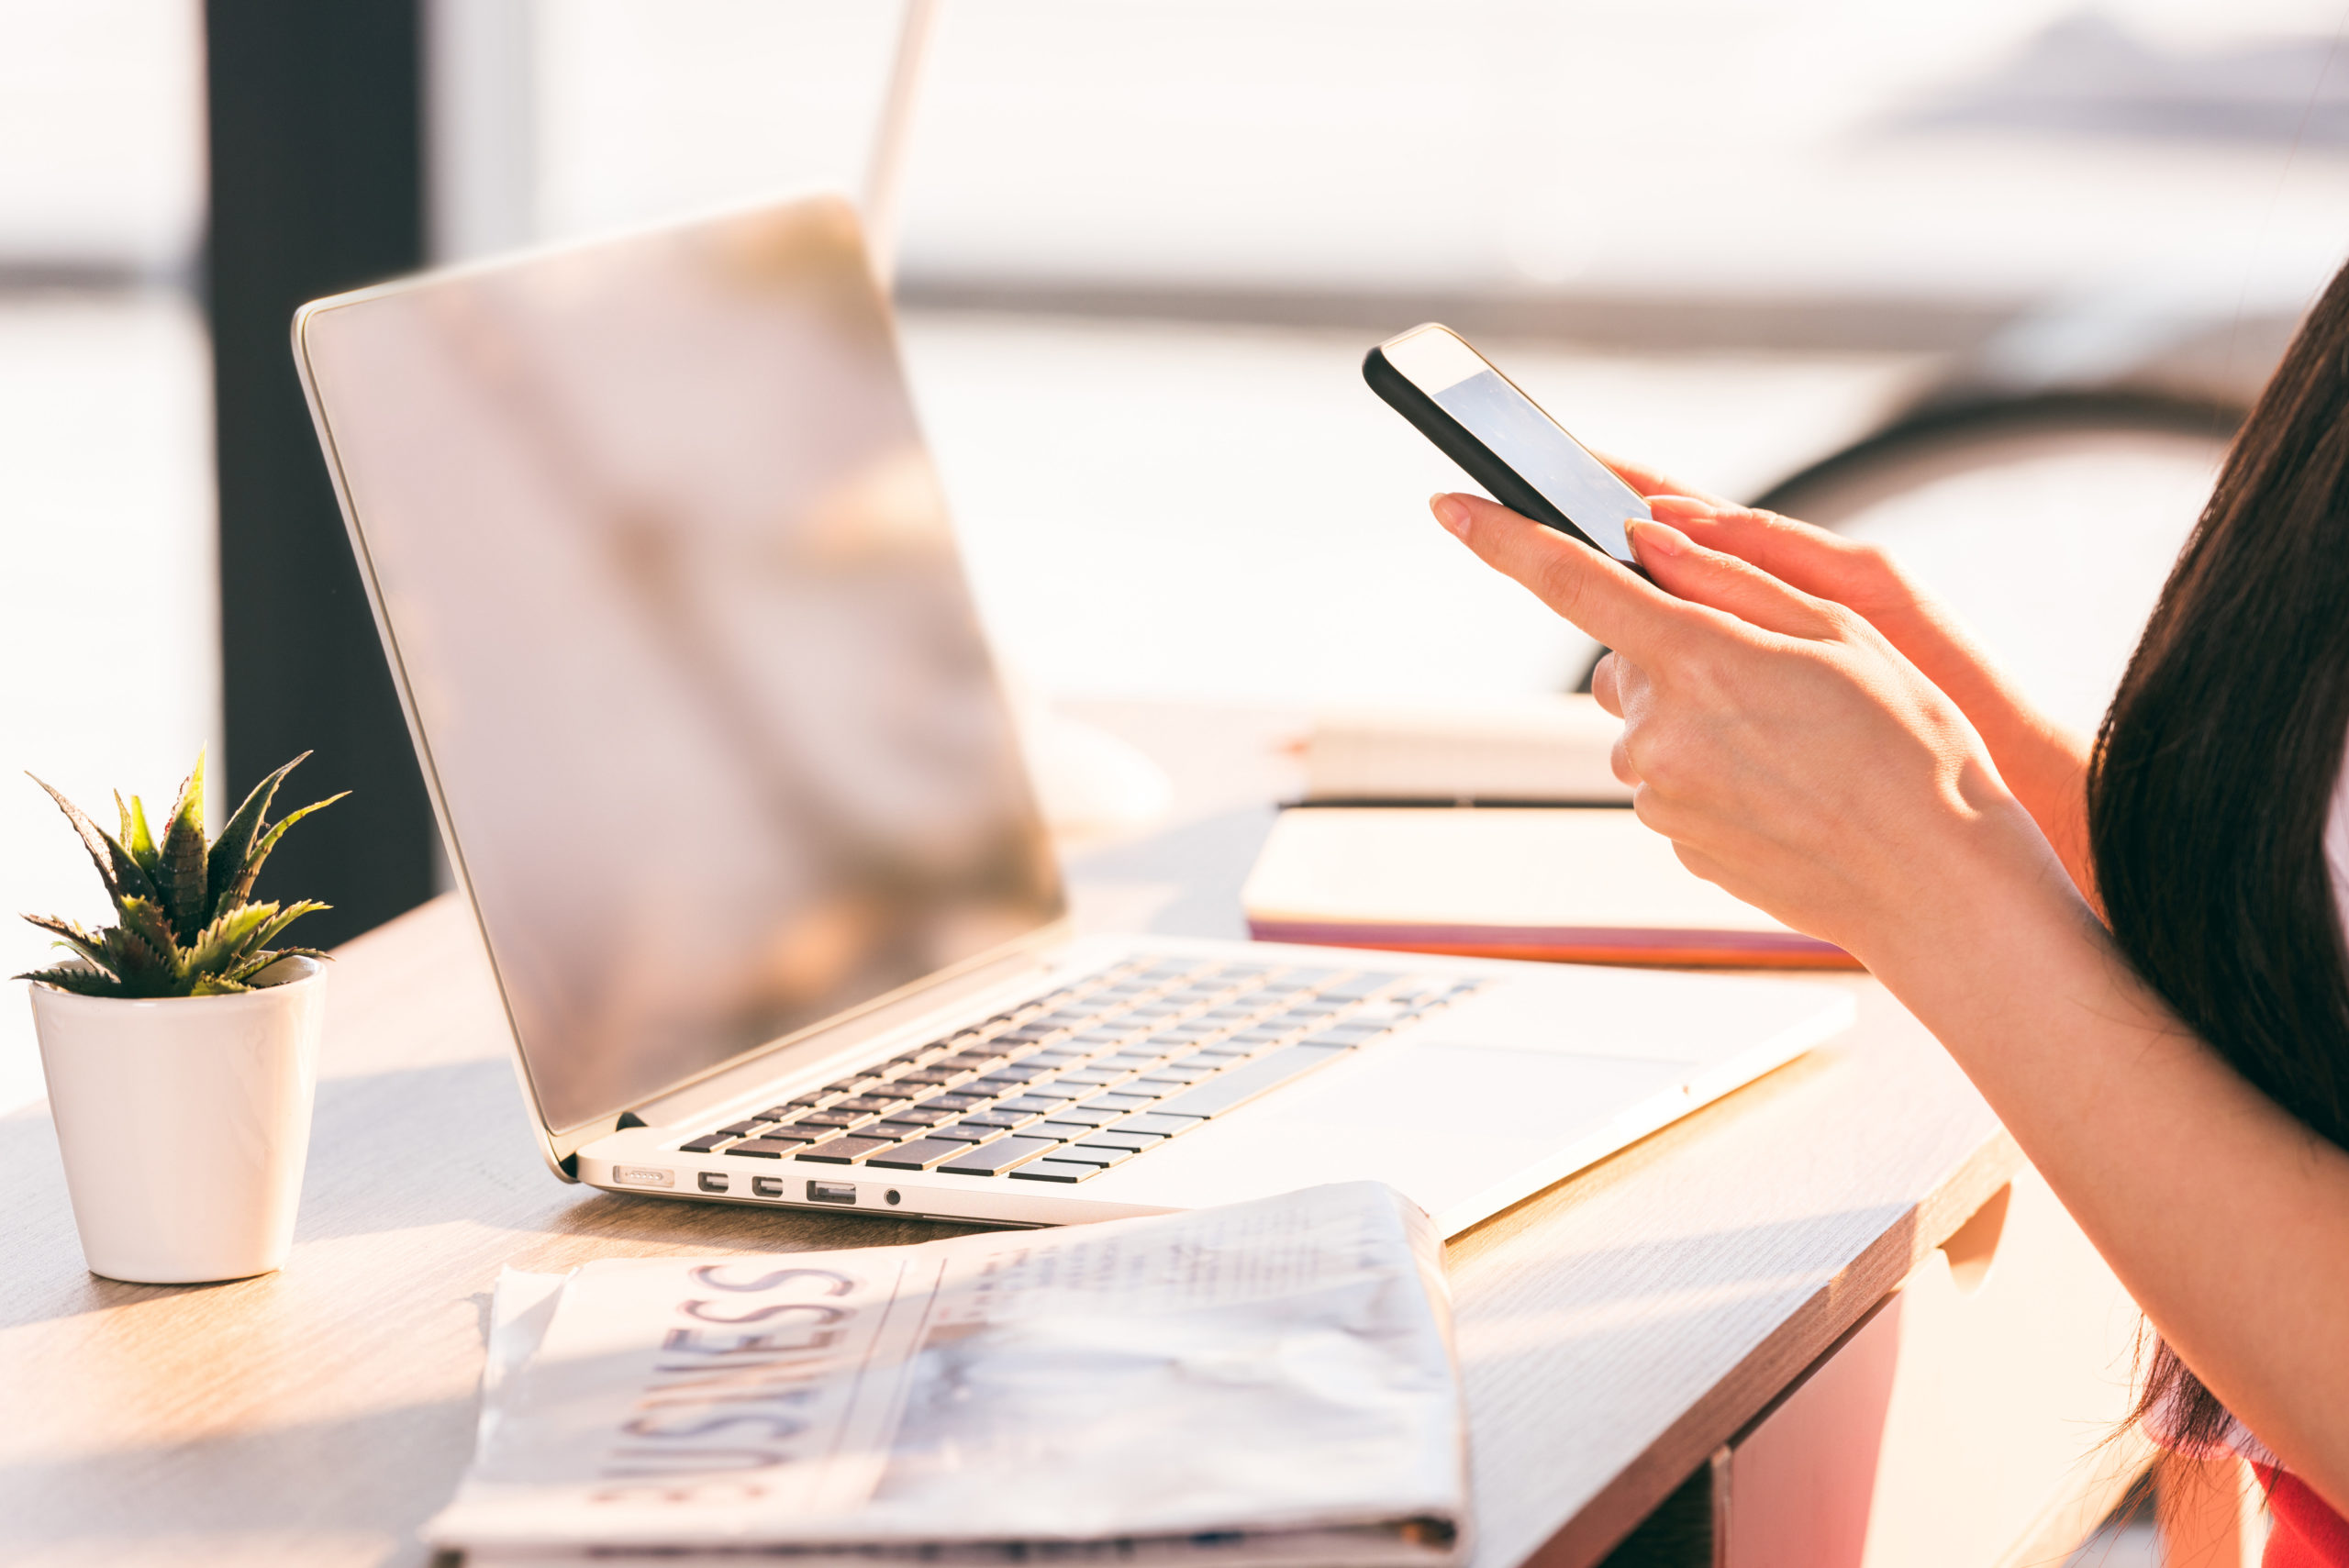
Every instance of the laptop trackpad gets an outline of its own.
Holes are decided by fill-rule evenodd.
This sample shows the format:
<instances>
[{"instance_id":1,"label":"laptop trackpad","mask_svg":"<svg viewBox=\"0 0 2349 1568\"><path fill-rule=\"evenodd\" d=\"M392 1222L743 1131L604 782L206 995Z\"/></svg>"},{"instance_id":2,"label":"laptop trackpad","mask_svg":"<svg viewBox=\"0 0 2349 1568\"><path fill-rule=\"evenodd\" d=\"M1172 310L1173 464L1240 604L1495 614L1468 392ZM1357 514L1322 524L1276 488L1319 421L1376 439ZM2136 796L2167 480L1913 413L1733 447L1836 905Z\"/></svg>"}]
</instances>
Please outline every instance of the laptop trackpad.
<instances>
[{"instance_id":1,"label":"laptop trackpad","mask_svg":"<svg viewBox=\"0 0 2349 1568\"><path fill-rule=\"evenodd\" d=\"M1364 1177L1387 1181L1432 1212L1440 1212L1582 1140L1687 1074L1689 1062L1584 1056L1483 1045L1400 1043L1333 1066L1272 1097L1231 1123L1230 1133L1244 1133L1248 1162L1286 1186ZM1187 1163L1186 1143L1231 1158L1241 1145L1208 1137L1204 1129L1157 1156L1157 1161Z\"/></svg>"}]
</instances>

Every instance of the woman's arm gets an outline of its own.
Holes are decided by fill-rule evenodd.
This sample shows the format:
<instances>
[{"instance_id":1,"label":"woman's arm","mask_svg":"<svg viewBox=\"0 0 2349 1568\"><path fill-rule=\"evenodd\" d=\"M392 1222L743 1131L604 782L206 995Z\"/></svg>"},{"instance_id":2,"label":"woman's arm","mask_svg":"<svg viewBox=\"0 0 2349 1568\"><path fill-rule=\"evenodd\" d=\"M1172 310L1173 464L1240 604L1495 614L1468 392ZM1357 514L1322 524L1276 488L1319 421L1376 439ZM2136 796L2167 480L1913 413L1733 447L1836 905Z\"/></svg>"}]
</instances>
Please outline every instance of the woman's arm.
<instances>
[{"instance_id":1,"label":"woman's arm","mask_svg":"<svg viewBox=\"0 0 2349 1568\"><path fill-rule=\"evenodd\" d=\"M1596 683L1600 701L1627 720L1616 760L1640 813L1699 875L1860 957L1951 1051L2169 1343L2212 1390L2335 1507L2349 1512L2349 1156L2275 1106L2178 1024L2121 959L1956 703L1861 615L1657 524L1634 528L1634 546L1659 588L1570 539L1476 497L1438 496L1437 515L1479 555L1614 650Z\"/></svg>"},{"instance_id":2,"label":"woman's arm","mask_svg":"<svg viewBox=\"0 0 2349 1568\"><path fill-rule=\"evenodd\" d=\"M2087 741L2040 713L1958 618L1916 584L1882 550L1771 512L1756 510L1678 487L1664 475L1610 457L1609 463L1647 498L1655 516L1705 548L1739 558L1808 595L1854 609L1957 706L1984 742L2009 789L2032 815L2078 886L2093 902L2085 810Z\"/></svg>"}]
</instances>

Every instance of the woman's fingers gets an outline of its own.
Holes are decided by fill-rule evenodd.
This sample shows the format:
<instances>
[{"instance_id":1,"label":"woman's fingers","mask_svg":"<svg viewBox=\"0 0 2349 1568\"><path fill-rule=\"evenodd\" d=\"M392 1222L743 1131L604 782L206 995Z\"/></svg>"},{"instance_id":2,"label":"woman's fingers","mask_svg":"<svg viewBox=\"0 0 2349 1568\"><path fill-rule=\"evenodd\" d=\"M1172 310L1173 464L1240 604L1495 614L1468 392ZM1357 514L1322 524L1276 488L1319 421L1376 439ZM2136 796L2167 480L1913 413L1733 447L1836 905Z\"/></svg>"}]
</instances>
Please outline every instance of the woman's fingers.
<instances>
[{"instance_id":1,"label":"woman's fingers","mask_svg":"<svg viewBox=\"0 0 2349 1568\"><path fill-rule=\"evenodd\" d=\"M1640 673L1611 651L1604 655L1593 671L1592 694L1602 710L1620 719L1626 717L1625 706L1631 695L1630 687L1640 680ZM1634 788L1642 782L1629 756L1629 726L1618 735L1610 750L1610 770L1619 782Z\"/></svg>"},{"instance_id":2,"label":"woman's fingers","mask_svg":"<svg viewBox=\"0 0 2349 1568\"><path fill-rule=\"evenodd\" d=\"M1610 748L1610 771L1618 782L1635 790L1642 782L1630 756L1628 728L1623 734L1620 734Z\"/></svg>"},{"instance_id":3,"label":"woman's fingers","mask_svg":"<svg viewBox=\"0 0 2349 1568\"><path fill-rule=\"evenodd\" d=\"M1661 664L1687 631L1688 613L1667 593L1643 580L1597 550L1479 496L1444 493L1431 498L1431 509L1442 523L1489 565L1520 582L1550 607L1610 649L1622 650L1638 663Z\"/></svg>"},{"instance_id":4,"label":"woman's fingers","mask_svg":"<svg viewBox=\"0 0 2349 1568\"><path fill-rule=\"evenodd\" d=\"M1604 654L1594 667L1591 681L1591 695L1602 710L1618 718L1624 717L1620 662L1615 654L1610 651Z\"/></svg>"},{"instance_id":5,"label":"woman's fingers","mask_svg":"<svg viewBox=\"0 0 2349 1568\"><path fill-rule=\"evenodd\" d=\"M1879 550L1773 512L1715 504L1706 497L1658 495L1647 498L1655 519L1676 528L1701 546L1735 557L1806 593L1873 613L1887 596L1906 591L1894 568Z\"/></svg>"},{"instance_id":6,"label":"woman's fingers","mask_svg":"<svg viewBox=\"0 0 2349 1568\"><path fill-rule=\"evenodd\" d=\"M1634 521L1628 529L1634 551L1658 584L1683 600L1724 611L1753 626L1790 636L1815 639L1831 635L1840 628L1831 606L1736 556L1700 546L1677 528L1666 523Z\"/></svg>"}]
</instances>

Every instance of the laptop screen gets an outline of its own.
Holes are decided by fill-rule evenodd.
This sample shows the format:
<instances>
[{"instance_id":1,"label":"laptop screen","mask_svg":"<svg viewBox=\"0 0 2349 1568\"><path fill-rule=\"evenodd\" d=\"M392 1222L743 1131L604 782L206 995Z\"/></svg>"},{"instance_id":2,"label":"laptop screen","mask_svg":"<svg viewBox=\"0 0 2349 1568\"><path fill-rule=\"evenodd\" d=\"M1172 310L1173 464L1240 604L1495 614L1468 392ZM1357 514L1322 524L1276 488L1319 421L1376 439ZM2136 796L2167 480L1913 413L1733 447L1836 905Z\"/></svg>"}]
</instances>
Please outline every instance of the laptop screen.
<instances>
[{"instance_id":1,"label":"laptop screen","mask_svg":"<svg viewBox=\"0 0 2349 1568\"><path fill-rule=\"evenodd\" d=\"M603 1119L743 1052L1030 935L1062 914L1061 887L850 207L827 197L420 281L312 307L299 343L460 872L475 900L541 1118L557 1133Z\"/></svg>"}]
</instances>

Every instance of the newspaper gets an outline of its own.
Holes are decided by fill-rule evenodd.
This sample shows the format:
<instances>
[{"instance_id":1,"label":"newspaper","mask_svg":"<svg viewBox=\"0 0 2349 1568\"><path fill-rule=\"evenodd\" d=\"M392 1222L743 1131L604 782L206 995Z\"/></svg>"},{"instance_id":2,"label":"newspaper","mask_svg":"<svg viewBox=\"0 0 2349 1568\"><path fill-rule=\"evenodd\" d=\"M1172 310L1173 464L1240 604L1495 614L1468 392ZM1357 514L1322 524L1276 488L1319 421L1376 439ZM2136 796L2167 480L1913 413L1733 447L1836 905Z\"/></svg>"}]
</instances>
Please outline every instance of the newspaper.
<instances>
[{"instance_id":1,"label":"newspaper","mask_svg":"<svg viewBox=\"0 0 2349 1568\"><path fill-rule=\"evenodd\" d=\"M495 1297L476 1456L452 1503L427 1529L430 1541L482 1563L789 1558L796 1564L1048 1560L1287 1564L1453 1563L1466 1549L1465 1437L1438 1238L1424 1214L1383 1184L1353 1182L1218 1209L896 1247L752 1257L605 1261L561 1277L507 1273Z\"/></svg>"}]
</instances>

